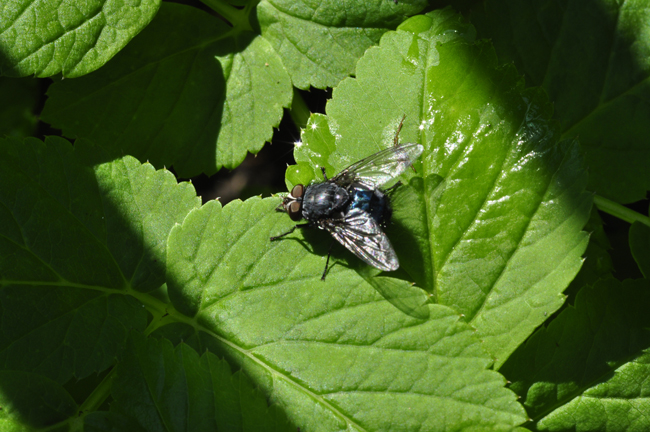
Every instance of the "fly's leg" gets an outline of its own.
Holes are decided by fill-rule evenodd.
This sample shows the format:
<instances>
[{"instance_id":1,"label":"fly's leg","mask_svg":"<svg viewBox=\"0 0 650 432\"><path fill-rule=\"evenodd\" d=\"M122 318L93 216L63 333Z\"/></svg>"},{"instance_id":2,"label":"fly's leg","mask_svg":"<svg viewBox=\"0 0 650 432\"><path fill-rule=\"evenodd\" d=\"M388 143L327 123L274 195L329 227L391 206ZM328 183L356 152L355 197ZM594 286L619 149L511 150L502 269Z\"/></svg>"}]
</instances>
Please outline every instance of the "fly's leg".
<instances>
[{"instance_id":1,"label":"fly's leg","mask_svg":"<svg viewBox=\"0 0 650 432\"><path fill-rule=\"evenodd\" d=\"M292 233L296 228L303 228L310 227L310 224L306 223L304 224L298 224L293 227L293 228L286 232L277 236L270 237L270 241L273 241Z\"/></svg>"},{"instance_id":2,"label":"fly's leg","mask_svg":"<svg viewBox=\"0 0 650 432\"><path fill-rule=\"evenodd\" d=\"M328 271L330 257L332 248L335 242L333 241L330 245L328 252L326 263L321 279L323 281L325 281L325 278Z\"/></svg>"},{"instance_id":3,"label":"fly's leg","mask_svg":"<svg viewBox=\"0 0 650 432\"><path fill-rule=\"evenodd\" d=\"M326 173L326 169L325 167L321 167L321 170L325 181L329 180L328 179Z\"/></svg>"},{"instance_id":4,"label":"fly's leg","mask_svg":"<svg viewBox=\"0 0 650 432\"><path fill-rule=\"evenodd\" d=\"M386 194L390 194L396 189L403 184L401 183L403 182L399 181L392 186L384 190L385 195Z\"/></svg>"}]
</instances>

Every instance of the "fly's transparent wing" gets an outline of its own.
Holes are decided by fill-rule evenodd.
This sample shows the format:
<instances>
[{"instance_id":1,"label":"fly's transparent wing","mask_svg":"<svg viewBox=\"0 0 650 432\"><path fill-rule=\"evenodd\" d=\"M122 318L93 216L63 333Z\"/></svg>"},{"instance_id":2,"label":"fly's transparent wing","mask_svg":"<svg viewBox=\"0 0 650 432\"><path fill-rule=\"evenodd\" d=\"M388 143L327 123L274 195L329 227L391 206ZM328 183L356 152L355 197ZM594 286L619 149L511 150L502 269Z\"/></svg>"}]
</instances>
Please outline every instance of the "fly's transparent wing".
<instances>
[{"instance_id":1,"label":"fly's transparent wing","mask_svg":"<svg viewBox=\"0 0 650 432\"><path fill-rule=\"evenodd\" d=\"M321 222L324 228L329 231L334 238L361 259L370 265L384 271L393 271L399 268L399 262L397 257L387 236L381 229L377 222L366 212L360 209L352 209L347 214L343 221L329 220L324 220Z\"/></svg>"},{"instance_id":2,"label":"fly's transparent wing","mask_svg":"<svg viewBox=\"0 0 650 432\"><path fill-rule=\"evenodd\" d=\"M399 146L395 146L378 152L359 161L345 169L333 178L331 180L337 184L344 187L356 182L361 184L370 189L374 189L382 185L403 173L422 153L424 149L422 145L414 143L408 143Z\"/></svg>"}]
</instances>

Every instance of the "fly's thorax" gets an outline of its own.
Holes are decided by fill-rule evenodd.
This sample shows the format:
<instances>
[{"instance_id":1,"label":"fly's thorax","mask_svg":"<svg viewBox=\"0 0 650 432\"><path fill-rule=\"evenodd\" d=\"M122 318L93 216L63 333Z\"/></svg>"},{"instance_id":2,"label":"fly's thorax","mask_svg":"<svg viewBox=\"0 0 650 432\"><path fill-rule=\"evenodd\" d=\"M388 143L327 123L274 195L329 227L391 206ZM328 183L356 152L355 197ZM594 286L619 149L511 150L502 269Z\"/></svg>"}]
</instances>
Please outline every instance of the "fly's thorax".
<instances>
[{"instance_id":1,"label":"fly's thorax","mask_svg":"<svg viewBox=\"0 0 650 432\"><path fill-rule=\"evenodd\" d=\"M345 206L348 201L349 197L348 191L334 183L330 182L325 182L308 186L305 188L302 205L302 216L307 220L312 221L331 217L331 215Z\"/></svg>"}]
</instances>

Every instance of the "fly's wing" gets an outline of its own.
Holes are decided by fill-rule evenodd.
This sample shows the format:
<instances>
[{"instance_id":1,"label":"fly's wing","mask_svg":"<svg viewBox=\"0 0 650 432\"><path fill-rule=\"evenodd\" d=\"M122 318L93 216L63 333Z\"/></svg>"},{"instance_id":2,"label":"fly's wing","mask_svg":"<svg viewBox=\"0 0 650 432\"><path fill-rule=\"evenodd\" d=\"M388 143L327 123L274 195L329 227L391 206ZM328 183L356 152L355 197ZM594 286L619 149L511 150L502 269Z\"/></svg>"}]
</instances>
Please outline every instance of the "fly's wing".
<instances>
[{"instance_id":1,"label":"fly's wing","mask_svg":"<svg viewBox=\"0 0 650 432\"><path fill-rule=\"evenodd\" d=\"M382 185L403 173L423 152L423 146L415 143L409 143L398 146L395 146L378 152L359 161L345 169L333 178L331 180L337 184L344 187L354 183L359 183L370 189L374 189Z\"/></svg>"},{"instance_id":2,"label":"fly's wing","mask_svg":"<svg viewBox=\"0 0 650 432\"><path fill-rule=\"evenodd\" d=\"M368 213L358 208L350 210L343 221L331 220L324 220L321 222L324 228L328 230L335 239L358 257L367 263L383 271L395 271L399 266L399 262L397 257L387 236L381 229L377 222Z\"/></svg>"}]
</instances>

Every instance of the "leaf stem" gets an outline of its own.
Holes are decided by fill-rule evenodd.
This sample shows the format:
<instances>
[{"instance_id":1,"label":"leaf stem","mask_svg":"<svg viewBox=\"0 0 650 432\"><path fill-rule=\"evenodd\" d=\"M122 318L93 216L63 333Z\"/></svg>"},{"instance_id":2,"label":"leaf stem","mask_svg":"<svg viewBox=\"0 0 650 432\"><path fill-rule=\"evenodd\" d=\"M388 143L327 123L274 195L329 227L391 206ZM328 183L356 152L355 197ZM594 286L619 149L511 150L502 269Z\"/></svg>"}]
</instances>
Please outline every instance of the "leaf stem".
<instances>
[{"instance_id":1,"label":"leaf stem","mask_svg":"<svg viewBox=\"0 0 650 432\"><path fill-rule=\"evenodd\" d=\"M650 227L650 217L645 216L622 205L598 195L594 195L593 200L598 209L602 211L625 221L631 224L637 221L642 223Z\"/></svg>"},{"instance_id":2,"label":"leaf stem","mask_svg":"<svg viewBox=\"0 0 650 432\"><path fill-rule=\"evenodd\" d=\"M141 293L131 289L128 294L134 297L142 303L153 316L149 326L145 329L144 334L149 335L158 328L161 327L170 322L180 322L194 326L196 325L195 319L187 316L177 311L171 303L167 303L146 293Z\"/></svg>"},{"instance_id":3,"label":"leaf stem","mask_svg":"<svg viewBox=\"0 0 650 432\"><path fill-rule=\"evenodd\" d=\"M115 367L104 377L104 378L101 382L92 392L84 402L79 406L78 413L80 415L92 412L97 411L111 393L113 382L116 378Z\"/></svg>"},{"instance_id":4,"label":"leaf stem","mask_svg":"<svg viewBox=\"0 0 650 432\"><path fill-rule=\"evenodd\" d=\"M242 10L236 8L220 0L201 0L201 2L220 15L228 21L235 28L239 30L253 30L249 22L248 18L250 11L248 7Z\"/></svg>"}]
</instances>

